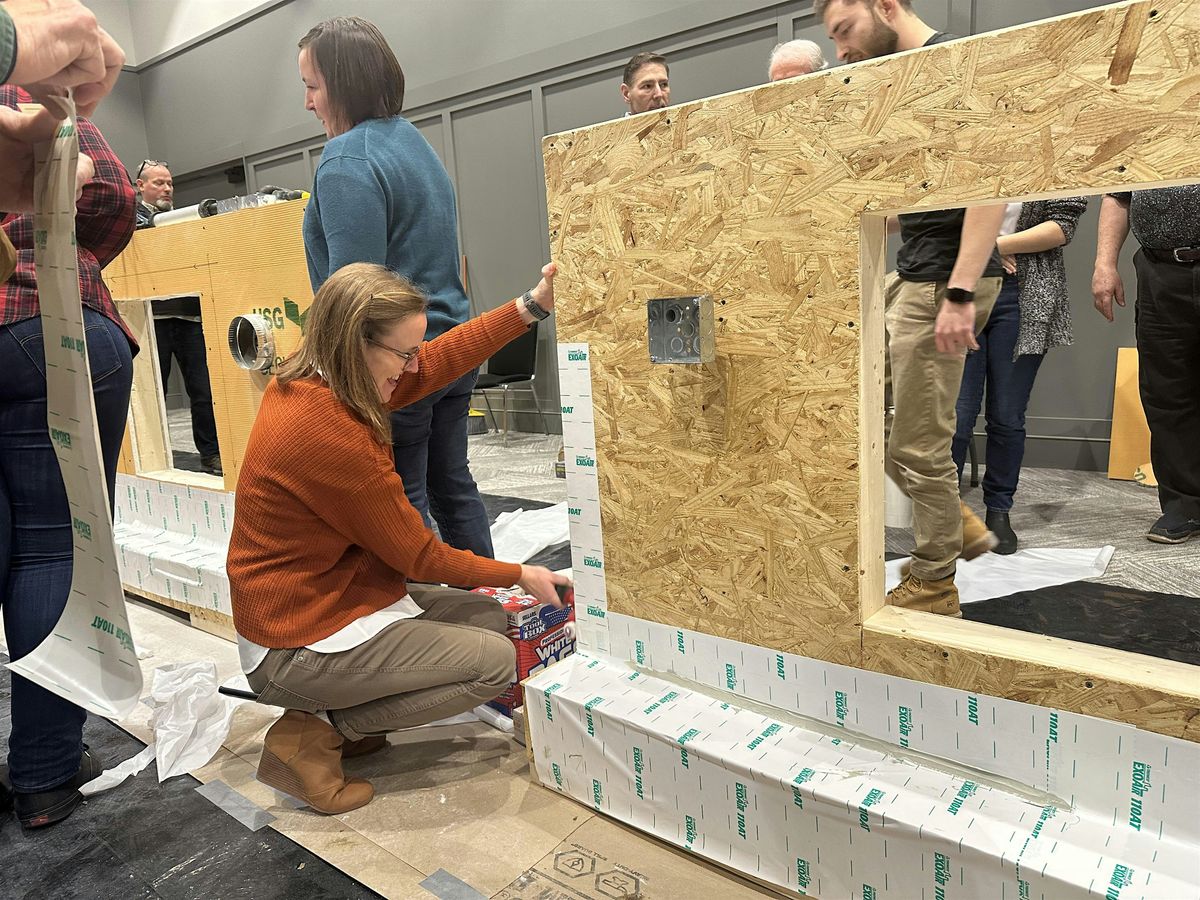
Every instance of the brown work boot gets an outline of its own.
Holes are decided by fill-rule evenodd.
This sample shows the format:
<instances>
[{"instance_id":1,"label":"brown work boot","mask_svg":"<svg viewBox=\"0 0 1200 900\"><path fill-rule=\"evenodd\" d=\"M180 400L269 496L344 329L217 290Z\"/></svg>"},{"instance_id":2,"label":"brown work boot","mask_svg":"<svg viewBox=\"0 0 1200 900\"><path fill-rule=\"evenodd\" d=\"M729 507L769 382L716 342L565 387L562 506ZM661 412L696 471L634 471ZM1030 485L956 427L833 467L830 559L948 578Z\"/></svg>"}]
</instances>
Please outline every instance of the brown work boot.
<instances>
[{"instance_id":1,"label":"brown work boot","mask_svg":"<svg viewBox=\"0 0 1200 900\"><path fill-rule=\"evenodd\" d=\"M356 741L344 741L341 754L342 759L347 759L367 755L383 749L388 743L386 735L374 735L365 737Z\"/></svg>"},{"instance_id":2,"label":"brown work boot","mask_svg":"<svg viewBox=\"0 0 1200 900\"><path fill-rule=\"evenodd\" d=\"M373 786L365 780L345 777L341 765L343 738L331 725L316 716L297 710L289 710L267 731L257 776L258 780L280 791L305 801L313 809L324 814L341 814L365 805L373 798Z\"/></svg>"},{"instance_id":3,"label":"brown work boot","mask_svg":"<svg viewBox=\"0 0 1200 900\"><path fill-rule=\"evenodd\" d=\"M942 579L923 581L908 572L901 582L889 592L887 597L889 605L954 617L961 617L959 598L953 575Z\"/></svg>"},{"instance_id":4,"label":"brown work boot","mask_svg":"<svg viewBox=\"0 0 1200 900\"><path fill-rule=\"evenodd\" d=\"M999 544L999 538L985 524L964 502L960 501L963 537L960 558L964 560L971 560L994 549Z\"/></svg>"}]
</instances>

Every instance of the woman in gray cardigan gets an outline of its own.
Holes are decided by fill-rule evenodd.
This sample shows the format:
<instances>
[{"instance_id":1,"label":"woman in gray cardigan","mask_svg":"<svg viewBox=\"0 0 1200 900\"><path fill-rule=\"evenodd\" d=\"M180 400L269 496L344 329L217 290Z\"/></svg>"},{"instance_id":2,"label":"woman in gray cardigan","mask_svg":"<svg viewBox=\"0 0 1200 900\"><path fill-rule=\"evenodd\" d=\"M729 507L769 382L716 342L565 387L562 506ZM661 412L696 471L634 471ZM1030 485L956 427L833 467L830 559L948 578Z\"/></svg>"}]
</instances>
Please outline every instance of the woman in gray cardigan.
<instances>
[{"instance_id":1,"label":"woman in gray cardigan","mask_svg":"<svg viewBox=\"0 0 1200 900\"><path fill-rule=\"evenodd\" d=\"M957 427L952 451L960 476L986 387L986 469L982 484L988 527L1000 541L994 552L1011 555L1017 548L1018 539L1009 522L1023 457L1025 440L1025 412L1038 369L1047 349L1072 343L1072 327L1062 247L1070 242L1087 203L1086 198L1076 197L1011 204L997 243L1006 271L1003 285L987 324L978 338L979 348L967 356L957 407Z\"/></svg>"}]
</instances>

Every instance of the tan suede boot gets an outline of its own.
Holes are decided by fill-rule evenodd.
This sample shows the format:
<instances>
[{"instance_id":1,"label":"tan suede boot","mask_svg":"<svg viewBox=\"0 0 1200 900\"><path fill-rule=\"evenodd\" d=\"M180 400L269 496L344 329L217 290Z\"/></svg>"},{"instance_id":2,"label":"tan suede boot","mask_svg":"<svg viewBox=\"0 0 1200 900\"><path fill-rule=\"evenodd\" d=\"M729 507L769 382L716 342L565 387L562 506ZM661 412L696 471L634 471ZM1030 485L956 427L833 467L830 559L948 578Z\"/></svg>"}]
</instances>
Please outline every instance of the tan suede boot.
<instances>
[{"instance_id":1,"label":"tan suede boot","mask_svg":"<svg viewBox=\"0 0 1200 900\"><path fill-rule=\"evenodd\" d=\"M904 578L888 595L889 605L954 617L961 617L959 597L953 576L936 580L923 581L909 572Z\"/></svg>"},{"instance_id":2,"label":"tan suede boot","mask_svg":"<svg viewBox=\"0 0 1200 900\"><path fill-rule=\"evenodd\" d=\"M971 560L994 549L999 542L998 538L974 512L964 503L960 501L962 520L963 539L960 558L964 560Z\"/></svg>"},{"instance_id":3,"label":"tan suede boot","mask_svg":"<svg viewBox=\"0 0 1200 900\"><path fill-rule=\"evenodd\" d=\"M388 743L386 735L366 736L356 741L344 741L341 753L342 759L347 759L367 755L385 748Z\"/></svg>"},{"instance_id":4,"label":"tan suede boot","mask_svg":"<svg viewBox=\"0 0 1200 900\"><path fill-rule=\"evenodd\" d=\"M365 780L356 778L346 779L341 765L343 737L326 722L316 716L297 710L288 710L267 732L257 774L258 780L280 791L305 801L313 809L324 814L341 814L365 805L373 798L373 786Z\"/></svg>"}]
</instances>

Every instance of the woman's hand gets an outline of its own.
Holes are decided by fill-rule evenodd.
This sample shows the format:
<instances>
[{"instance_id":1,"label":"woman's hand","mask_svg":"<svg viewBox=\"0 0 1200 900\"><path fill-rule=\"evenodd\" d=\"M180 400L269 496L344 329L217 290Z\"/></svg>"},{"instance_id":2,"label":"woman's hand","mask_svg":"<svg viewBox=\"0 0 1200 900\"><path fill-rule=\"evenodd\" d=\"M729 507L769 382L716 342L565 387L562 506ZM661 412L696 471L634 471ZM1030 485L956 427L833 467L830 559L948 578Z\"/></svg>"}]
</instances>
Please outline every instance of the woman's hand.
<instances>
[{"instance_id":1,"label":"woman's hand","mask_svg":"<svg viewBox=\"0 0 1200 900\"><path fill-rule=\"evenodd\" d=\"M556 574L545 567L521 565L521 575L517 583L530 595L541 602L549 604L556 608L560 608L564 605L555 588L556 585L571 586L571 581L567 576Z\"/></svg>"},{"instance_id":2,"label":"woman's hand","mask_svg":"<svg viewBox=\"0 0 1200 900\"><path fill-rule=\"evenodd\" d=\"M548 312L553 311L555 300L553 282L557 272L557 267L555 263L549 263L541 269L542 278L538 285L530 291L533 299L542 309Z\"/></svg>"},{"instance_id":3,"label":"woman's hand","mask_svg":"<svg viewBox=\"0 0 1200 900\"><path fill-rule=\"evenodd\" d=\"M1013 275L1017 275L1017 264L1015 254L1002 254L1001 259L1002 265L1006 273Z\"/></svg>"}]
</instances>

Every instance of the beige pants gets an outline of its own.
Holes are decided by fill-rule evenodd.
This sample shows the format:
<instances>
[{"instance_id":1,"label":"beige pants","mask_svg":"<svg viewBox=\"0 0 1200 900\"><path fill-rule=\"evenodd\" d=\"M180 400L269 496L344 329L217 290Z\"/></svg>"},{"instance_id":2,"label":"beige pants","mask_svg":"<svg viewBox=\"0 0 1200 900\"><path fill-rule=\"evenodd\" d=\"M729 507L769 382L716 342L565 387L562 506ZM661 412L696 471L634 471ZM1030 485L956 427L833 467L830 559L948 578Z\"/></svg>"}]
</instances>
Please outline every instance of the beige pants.
<instances>
[{"instance_id":1,"label":"beige pants","mask_svg":"<svg viewBox=\"0 0 1200 900\"><path fill-rule=\"evenodd\" d=\"M963 545L957 469L950 450L956 425L956 405L961 383L966 353L941 353L936 349L934 326L947 286L945 282L907 282L890 272L886 280L885 319L888 343L885 385L894 412L886 421L886 472L913 502L913 526L916 545L912 559L912 573L921 580L934 580L952 576ZM976 334L983 330L1001 288L1001 278L981 278L975 292Z\"/></svg>"},{"instance_id":2,"label":"beige pants","mask_svg":"<svg viewBox=\"0 0 1200 900\"><path fill-rule=\"evenodd\" d=\"M453 588L410 584L408 592L425 613L390 625L369 641L343 652L322 653L305 648L270 650L261 664L247 678L262 703L314 713L327 711L334 726L346 739L353 740L423 724L465 712L498 696L515 677L515 649L506 634L507 618L496 599Z\"/></svg>"}]
</instances>

